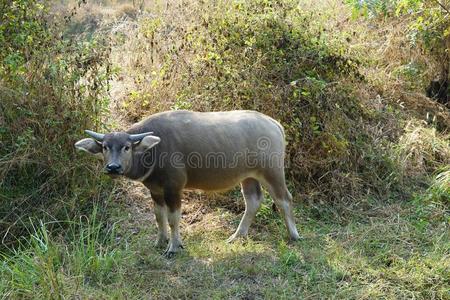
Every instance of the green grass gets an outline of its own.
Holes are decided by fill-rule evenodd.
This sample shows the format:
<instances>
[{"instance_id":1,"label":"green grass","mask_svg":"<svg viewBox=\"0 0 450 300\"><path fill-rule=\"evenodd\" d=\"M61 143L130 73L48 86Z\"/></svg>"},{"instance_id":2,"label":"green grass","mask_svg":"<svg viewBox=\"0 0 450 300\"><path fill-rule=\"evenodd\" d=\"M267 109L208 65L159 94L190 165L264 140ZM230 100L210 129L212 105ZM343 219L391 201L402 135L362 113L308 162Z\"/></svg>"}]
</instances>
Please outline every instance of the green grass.
<instances>
[{"instance_id":1,"label":"green grass","mask_svg":"<svg viewBox=\"0 0 450 300\"><path fill-rule=\"evenodd\" d=\"M406 56L391 50L379 57L378 51L388 35L391 49L398 49L404 40L395 41L395 30L381 23L344 22L345 8L339 1L300 6L294 1L238 1L174 2L168 12L157 4L135 19L107 20L108 11L118 18L121 10L138 8L112 5L116 1L105 1L106 7L89 0L89 7L78 12L78 23L66 24L65 32L81 39L82 43L60 44L59 26L48 48L38 49L35 66L24 74L22 69L12 70L26 80L34 77L32 96L17 102L16 93L8 93L7 117L0 115L0 134L6 136L0 180L4 232L0 257L0 299L413 299L450 299L450 264L449 153L448 136L421 122L411 122L393 106L395 91L411 94L407 83L391 77L391 72ZM120 129L150 113L165 109L185 107L202 110L256 109L267 112L285 123L293 158L301 158L301 164L295 165L298 179L290 182L291 191L307 196L309 203L302 203L296 196L295 215L302 240L287 244L284 223L268 201L263 204L247 239L231 244L225 242L238 226L244 203L237 190L219 198L190 194L183 206L182 236L186 249L169 261L154 247L157 231L148 200L139 203L140 188L130 185L118 190L107 180L100 180L93 160L74 155L72 145L85 128L113 125ZM5 76L20 95L29 93L14 77ZM33 37L27 45L17 44L18 51L26 54L38 44ZM112 44L90 38L95 31L114 40ZM50 52L65 53L50 57L48 69L42 69L41 58L46 62ZM10 27L15 29L18 22L10 13ZM368 82L358 79L361 71L368 74ZM370 28L379 26L387 33L372 32ZM29 9L15 12L33 17ZM110 87L112 102L111 110L107 109ZM118 74L116 81L106 80L112 74ZM373 105L376 96L381 106ZM431 65L425 72L435 72ZM346 77L351 70L355 78ZM68 109L60 112L61 104Z\"/></svg>"},{"instance_id":2,"label":"green grass","mask_svg":"<svg viewBox=\"0 0 450 300\"><path fill-rule=\"evenodd\" d=\"M119 261L125 257L123 251L114 244L114 228L105 229L105 224L98 219L97 206L95 206L90 216L85 216L76 221L69 222L67 231L64 236L52 236L47 224L39 222L33 227L34 231L30 233L29 238L22 240L18 248L6 253L0 253L3 260L0 269L0 293L3 299L64 299L66 295L76 296L81 288L82 292L92 287L101 286L112 282L115 275L115 269Z\"/></svg>"},{"instance_id":3,"label":"green grass","mask_svg":"<svg viewBox=\"0 0 450 300\"><path fill-rule=\"evenodd\" d=\"M203 206L206 212L193 222L189 222L192 212L185 213L182 232L186 250L173 259L165 259L153 245L156 234L156 225L150 222L151 213L136 214L135 207L116 202L109 208L113 214L109 220L97 220L95 211L89 219L76 221L65 237L51 237L43 224L39 225L27 243L23 244L21 249L4 256L1 272L0 290L5 298L58 299L76 297L96 299L140 299L144 298L161 299L264 299L328 298L349 299L450 299L450 212L442 203L420 201L418 196L416 201L361 201L359 206L345 207L316 206L297 204L295 208L298 225L304 239L292 244L286 243L285 227L278 214L263 207L251 229L249 239L231 244L224 242L239 223L240 215L217 206ZM105 228L105 224L112 224L116 218L118 222L115 230ZM186 207L198 204L189 202Z\"/></svg>"}]
</instances>

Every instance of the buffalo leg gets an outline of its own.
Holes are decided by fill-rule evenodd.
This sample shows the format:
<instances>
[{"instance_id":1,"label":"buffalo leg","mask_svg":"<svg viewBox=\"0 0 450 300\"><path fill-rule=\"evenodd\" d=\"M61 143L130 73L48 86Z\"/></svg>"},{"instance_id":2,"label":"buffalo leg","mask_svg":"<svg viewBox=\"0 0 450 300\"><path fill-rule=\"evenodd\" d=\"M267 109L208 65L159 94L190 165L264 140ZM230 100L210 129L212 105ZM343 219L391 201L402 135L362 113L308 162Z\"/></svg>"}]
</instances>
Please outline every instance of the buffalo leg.
<instances>
[{"instance_id":1,"label":"buffalo leg","mask_svg":"<svg viewBox=\"0 0 450 300\"><path fill-rule=\"evenodd\" d=\"M176 193L170 192L165 192L165 197L164 197L168 210L167 217L168 215L168 221L171 231L169 244L165 252L165 256L169 258L182 249L183 247L181 240L180 233L181 208L181 191Z\"/></svg>"},{"instance_id":2,"label":"buffalo leg","mask_svg":"<svg viewBox=\"0 0 450 300\"><path fill-rule=\"evenodd\" d=\"M156 220L158 227L158 237L155 246L159 248L167 247L168 237L168 230L167 226L168 220L167 211L167 207L164 201L164 197L160 195L154 194L152 192L152 197L154 201L154 212Z\"/></svg>"},{"instance_id":3,"label":"buffalo leg","mask_svg":"<svg viewBox=\"0 0 450 300\"><path fill-rule=\"evenodd\" d=\"M279 171L274 174L270 174L269 176L265 176L265 185L267 188L277 207L281 213L284 219L285 223L290 239L294 241L300 239L295 223L293 215L292 206L292 196L288 190L285 183L284 176L284 171Z\"/></svg>"},{"instance_id":4,"label":"buffalo leg","mask_svg":"<svg viewBox=\"0 0 450 300\"><path fill-rule=\"evenodd\" d=\"M231 242L237 238L242 237L246 237L250 226L253 221L256 214L262 202L263 198L260 183L256 180L252 178L247 178L241 182L241 190L245 200L245 206L246 206L244 214L236 231L227 241Z\"/></svg>"}]
</instances>

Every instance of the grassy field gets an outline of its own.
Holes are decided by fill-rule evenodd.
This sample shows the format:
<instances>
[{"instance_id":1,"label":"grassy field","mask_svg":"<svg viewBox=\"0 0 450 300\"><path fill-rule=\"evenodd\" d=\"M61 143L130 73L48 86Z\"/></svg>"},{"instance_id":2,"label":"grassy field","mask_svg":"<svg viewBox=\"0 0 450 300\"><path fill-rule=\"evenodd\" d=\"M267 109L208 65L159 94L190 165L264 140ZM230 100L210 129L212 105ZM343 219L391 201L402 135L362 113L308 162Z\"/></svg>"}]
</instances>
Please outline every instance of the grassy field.
<instances>
[{"instance_id":1,"label":"grassy field","mask_svg":"<svg viewBox=\"0 0 450 300\"><path fill-rule=\"evenodd\" d=\"M0 299L450 299L450 148L449 143L450 113L447 108L425 97L423 90L440 67L439 60L409 42L406 30L412 16L360 18L350 4L339 1L209 1L102 1L50 1L51 14L46 13L38 2L28 7L31 20L25 30L38 29L33 38L42 42L39 47L19 35L6 47L0 47L0 75L9 74L8 80L0 78L0 90L6 104L0 103L0 222L1 230ZM185 250L169 260L154 245L157 233L150 192L140 184L123 179L114 182L101 174L99 161L74 152L73 143L82 136L82 129L121 130L149 114L168 109L218 110L257 109L277 118L285 126L288 138L289 165L287 177L294 200L294 214L302 240L288 244L285 226L267 194L247 239L228 244L226 240L238 226L245 205L238 189L222 194L184 193L181 232ZM10 35L17 31L14 8L4 19L10 21ZM7 55L14 46L19 49L17 56ZM0 26L0 41L9 39ZM26 68L15 57L27 57ZM55 31L40 32L45 25Z\"/></svg>"},{"instance_id":2,"label":"grassy field","mask_svg":"<svg viewBox=\"0 0 450 300\"><path fill-rule=\"evenodd\" d=\"M140 228L138 233L130 239L130 249L133 256L130 267L119 267L125 278L117 287L119 294L138 297L145 295L158 298L247 299L267 299L319 298L362 299L385 298L395 299L428 298L449 298L449 247L448 212L443 207L386 201L379 203L368 200L362 201L352 207L336 209L325 206L312 207L298 204L295 209L298 223L303 239L295 244L287 244L285 229L279 216L271 210L269 203L259 213L249 239L230 245L224 242L238 224L239 216L221 207L213 207L199 201L188 203L182 224L187 251L173 261L168 261L160 256L160 252L152 248L152 236L156 235L154 227Z\"/></svg>"},{"instance_id":3,"label":"grassy field","mask_svg":"<svg viewBox=\"0 0 450 300\"><path fill-rule=\"evenodd\" d=\"M286 232L280 216L271 210L271 202L266 200L251 230L249 239L227 244L225 240L237 226L240 217L236 210L213 201L201 194L194 194L184 203L182 227L185 251L170 261L161 255L162 250L154 247L156 232L149 196L127 198L122 194L105 207L110 213L106 226L94 217L74 223L65 243L49 237L44 227L36 223L36 232L30 240L30 245L4 261L2 269L3 298L138 299L320 299L328 298L351 299L448 299L450 290L450 232L448 227L450 212L441 204L423 202L423 198L381 201L363 199L350 206L337 207L296 204L294 213L303 239L293 244L286 243ZM230 194L230 201L243 201ZM101 228L109 228L107 232L100 232Z\"/></svg>"}]
</instances>

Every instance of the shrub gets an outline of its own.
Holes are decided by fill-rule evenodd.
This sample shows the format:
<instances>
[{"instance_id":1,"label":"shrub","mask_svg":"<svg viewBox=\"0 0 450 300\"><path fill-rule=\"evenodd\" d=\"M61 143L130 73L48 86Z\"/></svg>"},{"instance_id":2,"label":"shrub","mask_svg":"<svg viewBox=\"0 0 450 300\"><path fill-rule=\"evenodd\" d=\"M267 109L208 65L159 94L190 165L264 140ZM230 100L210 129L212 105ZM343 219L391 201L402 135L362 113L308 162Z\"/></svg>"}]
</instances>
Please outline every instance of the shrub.
<instances>
[{"instance_id":1,"label":"shrub","mask_svg":"<svg viewBox=\"0 0 450 300\"><path fill-rule=\"evenodd\" d=\"M364 1L346 0L354 9L355 16L362 14L371 18L377 18L381 16L396 20L402 23L402 31L401 33L408 43L401 43L405 46L408 46L412 50L419 47L423 53L427 53L439 69L435 70L434 75L431 80L438 79L443 82L448 82L449 78L449 69L450 57L448 51L450 45L449 34L450 36L449 21L450 7L448 1L405 0L370 0ZM410 54L408 65L414 64L414 56ZM448 89L444 92L448 95ZM417 82L417 75L415 77Z\"/></svg>"},{"instance_id":2,"label":"shrub","mask_svg":"<svg viewBox=\"0 0 450 300\"><path fill-rule=\"evenodd\" d=\"M387 174L392 174L392 166L383 149L384 137L375 143L371 134L367 131L368 123L376 122L377 115L362 106L356 86L366 88L363 77L359 72L361 54L350 49L344 36L334 34L323 27L323 21L329 16L305 11L294 1L245 1L196 3L176 8L177 14L166 15L162 12L152 17L142 17L138 20L135 32L130 25L122 34L129 35L128 41L123 44L123 50L134 54L128 62L120 57L125 74L134 76L133 88L121 105L122 112L133 122L139 120L143 115L169 109L190 109L202 111L210 111L240 109L254 109L265 113L281 121L285 128L288 141L289 167L289 179L303 192L314 194L316 189L330 201L350 197L365 190L385 190ZM123 41L122 35L117 34L119 44ZM374 168L381 173L374 174Z\"/></svg>"},{"instance_id":3,"label":"shrub","mask_svg":"<svg viewBox=\"0 0 450 300\"><path fill-rule=\"evenodd\" d=\"M28 217L38 215L42 218L59 218L78 210L90 202L89 199L98 194L101 190L89 184L89 161L81 159L74 160L73 143L85 127L98 127L106 112L108 81L110 76L109 53L108 43L100 38L95 37L90 40L82 40L72 36L61 36L61 25L70 22L70 18L62 19L49 13L49 2L33 0L3 1L0 18L0 122L0 192L1 202L0 209L2 217L0 227L3 242L7 244L25 232Z\"/></svg>"}]
</instances>

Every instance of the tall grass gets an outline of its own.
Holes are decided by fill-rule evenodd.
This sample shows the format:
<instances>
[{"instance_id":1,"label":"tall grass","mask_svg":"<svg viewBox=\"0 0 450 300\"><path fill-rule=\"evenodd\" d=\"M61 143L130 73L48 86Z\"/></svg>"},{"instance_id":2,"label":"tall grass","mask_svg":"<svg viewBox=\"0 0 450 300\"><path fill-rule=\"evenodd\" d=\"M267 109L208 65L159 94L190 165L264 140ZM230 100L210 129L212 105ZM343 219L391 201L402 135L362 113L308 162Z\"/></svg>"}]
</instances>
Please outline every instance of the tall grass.
<instances>
[{"instance_id":1,"label":"tall grass","mask_svg":"<svg viewBox=\"0 0 450 300\"><path fill-rule=\"evenodd\" d=\"M72 215L90 209L91 200L102 192L102 185L92 180L95 168L91 160L75 156L73 144L86 127L98 128L107 113L108 95L108 81L111 75L108 44L106 39L99 36L72 36L61 31L71 22L70 11L66 16L53 14L50 8L52 4L48 1L23 0L2 2L0 18L0 96L0 188L0 233L2 244L9 246L26 233L29 217L34 216L48 220L61 220L68 213Z\"/></svg>"},{"instance_id":2,"label":"tall grass","mask_svg":"<svg viewBox=\"0 0 450 300\"><path fill-rule=\"evenodd\" d=\"M109 228L105 228L105 224L98 220L98 207L95 207L90 216L82 216L78 222L74 222L70 224L69 234L66 238L67 250L69 254L68 264L70 267L70 272L75 276L84 276L84 282L102 282L114 276L112 272L116 263L115 257L120 256L120 250L114 247L115 241L115 224L112 224Z\"/></svg>"},{"instance_id":3,"label":"tall grass","mask_svg":"<svg viewBox=\"0 0 450 300\"><path fill-rule=\"evenodd\" d=\"M409 176L409 180L420 179L420 175L428 174L432 174L442 168L446 168L450 163L450 146L448 134L439 133L434 127L427 126L422 122L409 122L405 127L405 132L399 139L396 149L396 153L400 168L402 168L404 175Z\"/></svg>"},{"instance_id":4,"label":"tall grass","mask_svg":"<svg viewBox=\"0 0 450 300\"><path fill-rule=\"evenodd\" d=\"M41 221L33 225L31 235L21 240L20 245L10 252L1 254L3 260L0 269L0 293L4 299L65 299L67 295L75 295L78 289L88 286L101 285L114 277L115 267L120 260L124 259L123 253L114 246L115 239L114 226L110 228L105 228L106 223L98 218L98 207L95 206L91 216L84 216L75 221L67 221L63 226L68 228L65 234L59 237L52 237L46 224Z\"/></svg>"},{"instance_id":5,"label":"tall grass","mask_svg":"<svg viewBox=\"0 0 450 300\"><path fill-rule=\"evenodd\" d=\"M427 201L439 202L445 205L450 205L450 164L446 164L448 165L438 171L426 193L425 194L424 199Z\"/></svg>"}]
</instances>

